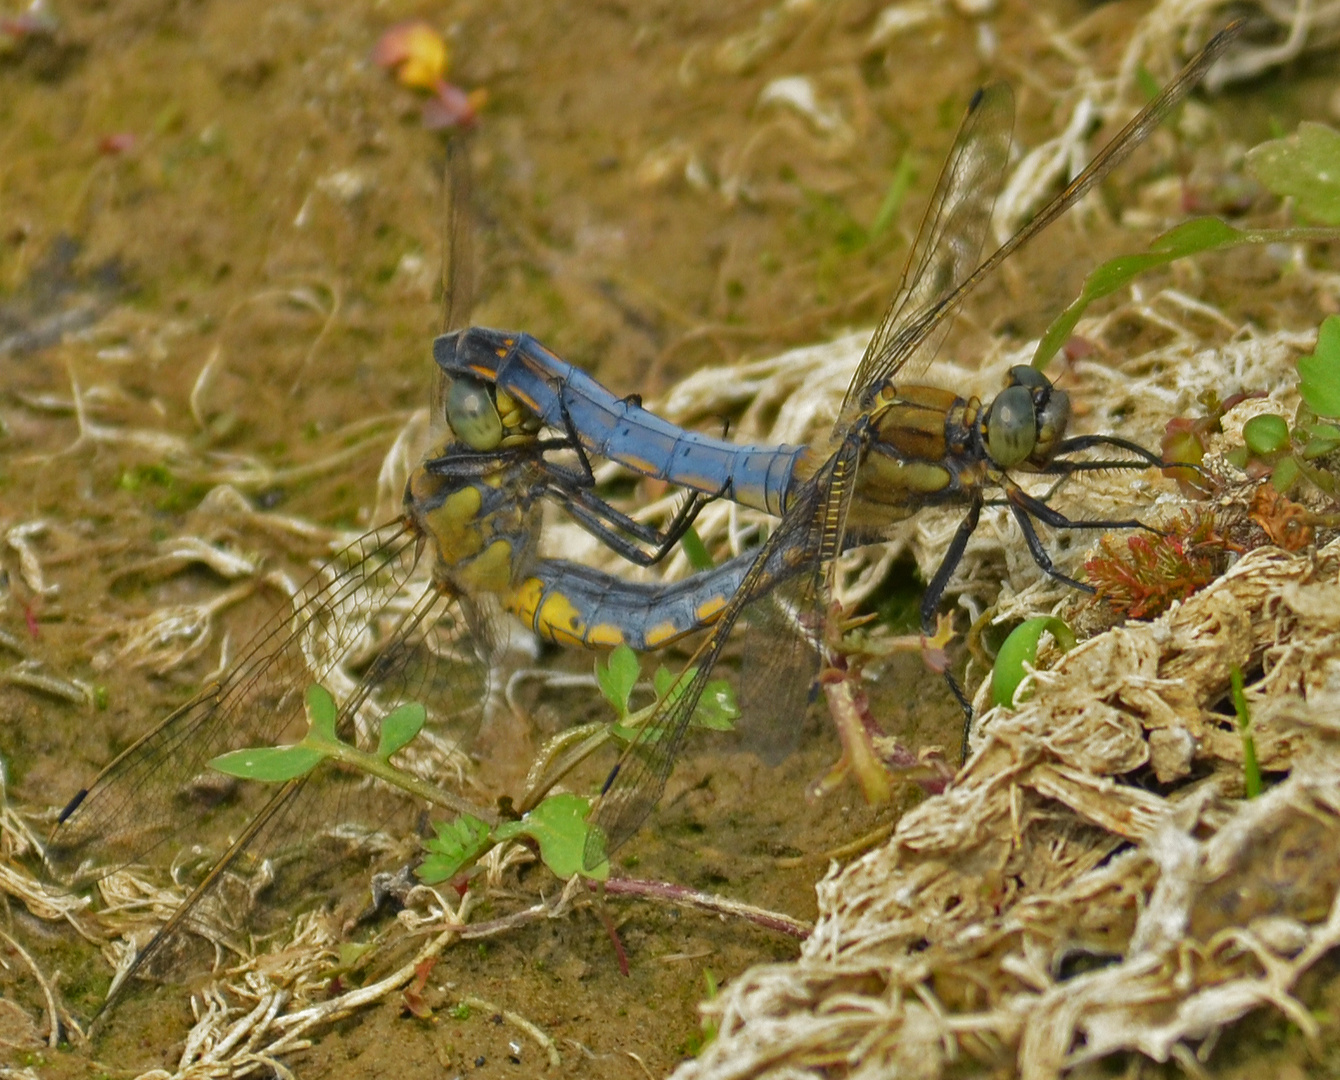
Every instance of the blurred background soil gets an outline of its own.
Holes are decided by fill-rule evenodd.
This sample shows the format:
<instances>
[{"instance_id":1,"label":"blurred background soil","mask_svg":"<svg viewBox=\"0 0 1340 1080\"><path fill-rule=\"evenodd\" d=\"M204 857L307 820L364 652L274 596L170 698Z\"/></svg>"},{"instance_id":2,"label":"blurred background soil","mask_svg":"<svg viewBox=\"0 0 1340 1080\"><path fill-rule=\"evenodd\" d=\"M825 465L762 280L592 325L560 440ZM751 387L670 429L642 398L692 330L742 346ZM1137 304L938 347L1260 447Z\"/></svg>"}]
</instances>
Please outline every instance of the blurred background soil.
<instances>
[{"instance_id":1,"label":"blurred background soil","mask_svg":"<svg viewBox=\"0 0 1340 1080\"><path fill-rule=\"evenodd\" d=\"M192 667L163 676L116 660L117 627L155 607L218 597L228 584L209 570L163 576L137 570L168 537L192 534L197 504L225 478L262 514L231 528L226 539L267 564L301 569L325 550L322 537L263 527L265 514L344 529L373 525L381 457L432 387L431 337L439 330L443 140L421 124L421 101L370 62L374 43L396 21L423 17L448 36L453 83L486 93L473 146L477 323L526 330L621 393L654 395L699 366L764 355L873 323L893 290L907 243L970 93L990 77L1015 84L1023 148L1057 131L1051 88L1068 84L1075 58L1055 46L1058 27L1097 70L1112 70L1142 3L1001 2L977 17L933 4L917 29L881 39L879 0L539 5L513 0L320 4L246 0L53 0L40 33L9 33L0 46L0 528L7 530L0 658L14 672L24 660L93 689L87 702L9 677L0 683L0 743L12 801L29 808L59 807L109 759L188 694L280 599L261 587L228 608ZM583 914L447 953L432 975L434 1020L416 1020L388 1002L345 1022L292 1062L302 1076L539 1075L542 1056L501 1014L518 1013L550 1032L571 1076L661 1076L694 1047L705 981L794 954L786 938L707 916L625 901L613 911L632 967L625 978L600 920ZM888 820L847 788L814 805L799 795L839 753L833 736L816 724L801 753L773 772L744 755L699 754L681 766L653 826L636 839L638 871L810 918L825 852ZM986 335L1035 335L1097 261L1152 236L1089 217L1063 221L975 295L949 348L962 358ZM1241 149L1338 108L1333 53L1208 100L1203 139L1176 171L1230 177ZM49 1076L129 1073L174 1063L191 1018L185 994L148 987L123 1004L95 1044L52 1052L12 1041L0 1054ZM75 1015L89 1016L110 977L97 951L71 933L40 924L11 901L6 925L59 980ZM1198 297L1270 323L1315 324L1248 254L1219 260L1198 280ZM938 682L908 666L930 707L899 730L909 741L940 741L955 755L957 712ZM1113 208L1138 206L1160 152L1143 149L1104 191ZM808 114L768 98L777 79L804 74L819 96ZM41 999L12 965L4 995L36 1014ZM38 560L41 588L22 572L25 557ZM818 855L782 869L776 857ZM458 1008L470 996L493 1007Z\"/></svg>"}]
</instances>

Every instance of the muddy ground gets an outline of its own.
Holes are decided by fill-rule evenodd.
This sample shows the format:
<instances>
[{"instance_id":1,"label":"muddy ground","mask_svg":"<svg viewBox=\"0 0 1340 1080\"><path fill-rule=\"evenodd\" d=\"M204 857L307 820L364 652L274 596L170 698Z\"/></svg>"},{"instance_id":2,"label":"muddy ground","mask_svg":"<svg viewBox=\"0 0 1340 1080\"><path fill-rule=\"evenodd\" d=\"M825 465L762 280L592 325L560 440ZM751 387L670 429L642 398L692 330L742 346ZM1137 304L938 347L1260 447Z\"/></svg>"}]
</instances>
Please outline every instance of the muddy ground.
<instances>
[{"instance_id":1,"label":"muddy ground","mask_svg":"<svg viewBox=\"0 0 1340 1080\"><path fill-rule=\"evenodd\" d=\"M69 700L22 679L0 681L0 741L12 804L36 813L57 807L150 724L184 699L279 601L259 587L222 612L198 658L164 675L117 660L118 626L159 606L203 602L229 588L214 572L133 573L175 536L198 534L296 574L326 551L326 537L264 527L267 514L347 531L375 523L379 465L402 424L428 400L440 306L443 137L423 129L419 100L369 61L374 42L395 21L423 17L448 35L454 83L486 93L473 146L477 323L527 330L622 393L654 395L699 366L764 355L872 323L888 298L921 208L972 88L993 76L1016 84L1023 146L1056 131L1048 87L1068 82L1073 62L1047 35L1062 26L1098 69L1110 70L1143 4L1007 3L978 20L947 6L913 33L870 44L882 5L863 2L537 6L508 0L449 5L97 2L53 2L54 28L0 40L0 522L10 533L2 658L93 687L90 701ZM544 1056L508 1015L522 1016L551 1035L563 1063L545 1075L632 1077L666 1074L701 1038L696 1008L707 983L794 953L794 943L772 931L650 903L619 901L612 912L630 967L625 976L605 925L591 908L443 954L425 992L434 1017L417 1020L394 998L346 1020L285 1062L300 1076L540 1075ZM866 809L850 786L816 803L801 794L839 753L834 736L816 721L797 755L770 771L750 756L703 749L682 763L654 823L634 840L637 875L698 887L808 919L828 852L875 828L920 795L910 786L892 808ZM1233 176L1233 152L1336 108L1334 55L1305 61L1207 101L1207 132L1195 147L1143 149L1105 193L1114 209L1139 205L1143 185L1181 171ZM1024 339L1038 331L1095 262L1151 235L1088 215L1083 231L1064 221L974 297L949 347L962 357L987 333ZM94 1042L48 1050L7 1038L0 1057L44 1076L123 1075L174 1065L192 1016L181 989L144 987L123 1003ZM4 928L50 973L76 1018L94 1012L111 974L95 949L62 924L40 923L11 899ZM1198 280L1199 297L1241 317L1301 327L1317 322L1251 256L1221 259ZM908 715L887 720L907 739L958 754L958 713L939 682L909 663ZM795 73L811 75L833 124L758 102L764 86ZM262 515L219 524L198 506L225 479ZM36 1018L42 997L10 953L3 994ZM510 883L521 903L560 888L538 868ZM910 185L884 233L869 235L896 176ZM336 891L349 911L361 904L366 867ZM22 573L25 551L39 562L41 579Z\"/></svg>"}]
</instances>

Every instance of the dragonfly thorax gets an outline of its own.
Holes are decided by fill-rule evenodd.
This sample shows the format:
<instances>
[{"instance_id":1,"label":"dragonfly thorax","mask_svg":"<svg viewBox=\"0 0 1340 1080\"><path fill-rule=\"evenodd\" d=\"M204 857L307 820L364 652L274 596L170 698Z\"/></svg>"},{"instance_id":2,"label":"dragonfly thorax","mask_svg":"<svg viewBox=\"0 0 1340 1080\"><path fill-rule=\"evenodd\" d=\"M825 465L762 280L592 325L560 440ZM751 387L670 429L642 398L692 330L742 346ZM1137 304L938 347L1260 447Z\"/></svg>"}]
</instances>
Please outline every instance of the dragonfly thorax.
<instances>
[{"instance_id":1,"label":"dragonfly thorax","mask_svg":"<svg viewBox=\"0 0 1340 1080\"><path fill-rule=\"evenodd\" d=\"M434 551L434 575L470 592L502 593L519 577L520 568L530 560L535 537L539 534L539 508L527 479L525 464L511 455L503 455L489 468L481 468L471 452L458 445L449 444L430 453L410 474L404 496L405 511L413 529L430 542Z\"/></svg>"}]
</instances>

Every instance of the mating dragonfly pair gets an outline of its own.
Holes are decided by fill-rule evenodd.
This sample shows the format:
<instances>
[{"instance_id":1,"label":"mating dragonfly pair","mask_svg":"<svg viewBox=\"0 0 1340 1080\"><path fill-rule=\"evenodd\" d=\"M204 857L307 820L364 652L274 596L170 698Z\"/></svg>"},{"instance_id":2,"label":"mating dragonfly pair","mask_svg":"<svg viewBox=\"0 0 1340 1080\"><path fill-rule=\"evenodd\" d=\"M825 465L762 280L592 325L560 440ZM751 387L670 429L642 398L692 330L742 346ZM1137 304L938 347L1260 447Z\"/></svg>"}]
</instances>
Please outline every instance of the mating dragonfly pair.
<instances>
[{"instance_id":1,"label":"mating dragonfly pair","mask_svg":"<svg viewBox=\"0 0 1340 1080\"><path fill-rule=\"evenodd\" d=\"M140 857L186 828L176 802L179 789L213 757L235 747L276 741L302 723L304 690L362 670L341 692L340 732L366 731L400 701L419 700L435 717L434 734L450 743L469 737L468 702L479 706L503 611L517 616L541 637L569 646L654 648L706 628L689 666L609 774L593 811L587 866L598 864L635 832L659 799L686 736L692 714L735 625L748 618L743 705L779 718L800 713L818 668L831 569L836 555L928 505L962 505L966 512L920 605L927 629L989 496L1010 506L1035 562L1050 575L1081 588L1053 567L1034 527L1132 528L1139 522L1070 520L1016 485L1011 471L1059 475L1094 469L1157 466L1161 459L1124 439L1100 435L1068 437L1069 399L1035 369L1014 368L1007 388L988 404L933 387L895 384L929 364L963 299L1007 258L1061 215L1135 148L1197 82L1237 35L1237 24L1220 33L1046 208L985 260L978 261L1009 153L1014 104L1008 88L994 84L975 95L934 191L896 293L863 355L828 441L816 446L744 447L677 428L628 399L619 399L528 337L477 328L445 334L434 342L434 357L445 379L436 405L453 433L412 472L401 520L359 539L322 570L287 612L277 615L230 670L113 761L63 813L50 849L69 868L90 857L113 867ZM586 528L632 562L649 563L668 550L703 498L723 497L769 512L781 519L762 547L672 586L639 584L537 553L541 500L556 499ZM697 493L663 534L632 520L596 495L587 455L607 458ZM302 800L304 781L279 787L160 936L161 940L247 846L279 834ZM1129 455L1119 460L1089 460L1075 455L1104 446ZM549 459L557 450L576 451L578 466Z\"/></svg>"}]
</instances>

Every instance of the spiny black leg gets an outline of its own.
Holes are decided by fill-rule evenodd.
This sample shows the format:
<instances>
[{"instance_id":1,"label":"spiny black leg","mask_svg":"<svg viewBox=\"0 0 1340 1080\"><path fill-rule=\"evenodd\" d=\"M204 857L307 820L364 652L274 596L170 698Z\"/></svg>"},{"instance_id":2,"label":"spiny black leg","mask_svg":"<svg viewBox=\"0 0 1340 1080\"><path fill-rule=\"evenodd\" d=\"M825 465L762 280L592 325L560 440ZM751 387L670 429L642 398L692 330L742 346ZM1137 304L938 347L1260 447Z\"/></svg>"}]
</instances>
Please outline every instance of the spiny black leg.
<instances>
[{"instance_id":1,"label":"spiny black leg","mask_svg":"<svg viewBox=\"0 0 1340 1080\"><path fill-rule=\"evenodd\" d=\"M1071 453L1097 446L1105 446L1125 450L1137 456L1151 466L1160 467L1165 464L1161 457L1136 443L1116 436L1095 434L1074 437L1062 440L1055 448L1054 453L1059 454Z\"/></svg>"},{"instance_id":2,"label":"spiny black leg","mask_svg":"<svg viewBox=\"0 0 1340 1080\"><path fill-rule=\"evenodd\" d=\"M972 705L950 670L946 667L943 677L948 686L951 693L963 711L964 717L961 735L961 759L960 764L966 762L969 751L969 741L972 729L973 713Z\"/></svg>"},{"instance_id":3,"label":"spiny black leg","mask_svg":"<svg viewBox=\"0 0 1340 1080\"><path fill-rule=\"evenodd\" d=\"M602 543L622 558L639 566L650 566L664 557L665 549L648 553L608 524L593 510L576 498L571 498L566 503L565 507L570 516Z\"/></svg>"},{"instance_id":4,"label":"spiny black leg","mask_svg":"<svg viewBox=\"0 0 1340 1080\"><path fill-rule=\"evenodd\" d=\"M935 627L935 618L947 584L961 561L970 537L978 526L982 504L981 499L974 499L969 505L968 513L960 524L935 574L926 589L920 607L922 634L933 634Z\"/></svg>"},{"instance_id":5,"label":"spiny black leg","mask_svg":"<svg viewBox=\"0 0 1340 1080\"><path fill-rule=\"evenodd\" d=\"M1021 508L1029 515L1035 517L1050 527L1057 529L1130 529L1137 528L1152 532L1159 532L1136 519L1113 520L1099 519L1071 519L1043 502L1011 484L1005 491L1011 506Z\"/></svg>"},{"instance_id":6,"label":"spiny black leg","mask_svg":"<svg viewBox=\"0 0 1340 1080\"><path fill-rule=\"evenodd\" d=\"M980 497L969 504L968 512L958 528L936 572L923 595L920 610L922 633L928 635L934 632L937 611L948 583L962 559L968 542L979 522L982 503ZM964 720L962 736L962 758L966 762L973 716L972 707L965 694L947 667L943 674L951 693L964 711Z\"/></svg>"},{"instance_id":7,"label":"spiny black leg","mask_svg":"<svg viewBox=\"0 0 1340 1080\"><path fill-rule=\"evenodd\" d=\"M1021 529L1031 556L1037 566L1054 579L1086 593L1094 593L1093 587L1073 579L1057 570L1041 542L1034 528L1028 511L1018 504L1011 501L1011 510Z\"/></svg>"},{"instance_id":8,"label":"spiny black leg","mask_svg":"<svg viewBox=\"0 0 1340 1080\"><path fill-rule=\"evenodd\" d=\"M1067 475L1080 472L1091 471L1141 470L1148 468L1150 464L1143 461L1103 460L1089 460L1079 461L1057 460L1035 471L1044 475ZM1160 461L1151 464L1161 467L1172 464Z\"/></svg>"},{"instance_id":9,"label":"spiny black leg","mask_svg":"<svg viewBox=\"0 0 1340 1080\"><path fill-rule=\"evenodd\" d=\"M562 499L570 515L589 532L622 557L641 566L653 565L663 559L691 526L700 510L711 499L699 493L690 493L665 531L660 531L621 512L584 487L568 487L560 484L549 488L549 493ZM630 543L621 533L626 533L639 542L653 546L653 552L645 552Z\"/></svg>"},{"instance_id":10,"label":"spiny black leg","mask_svg":"<svg viewBox=\"0 0 1340 1080\"><path fill-rule=\"evenodd\" d=\"M662 558L689 531L701 510L713 498L694 491L690 491L664 531L662 544L665 550L661 553Z\"/></svg>"},{"instance_id":11,"label":"spiny black leg","mask_svg":"<svg viewBox=\"0 0 1340 1080\"><path fill-rule=\"evenodd\" d=\"M577 455L584 475L589 486L595 486L595 477L588 456L580 438L580 434L571 418L566 401L560 393L559 401L564 430L569 446Z\"/></svg>"},{"instance_id":12,"label":"spiny black leg","mask_svg":"<svg viewBox=\"0 0 1340 1080\"><path fill-rule=\"evenodd\" d=\"M456 453L425 460L422 466L429 474L455 480L466 480L494 474L516 462L519 456L515 449L494 451L471 451L467 453Z\"/></svg>"}]
</instances>

